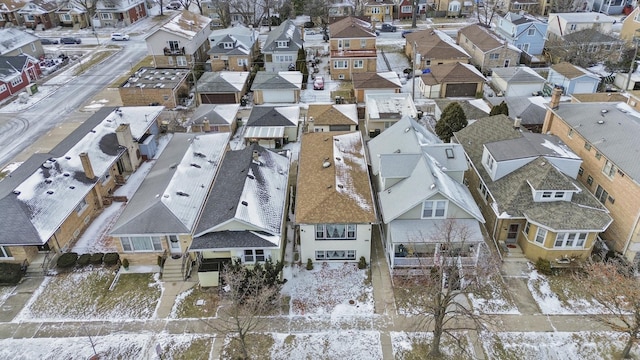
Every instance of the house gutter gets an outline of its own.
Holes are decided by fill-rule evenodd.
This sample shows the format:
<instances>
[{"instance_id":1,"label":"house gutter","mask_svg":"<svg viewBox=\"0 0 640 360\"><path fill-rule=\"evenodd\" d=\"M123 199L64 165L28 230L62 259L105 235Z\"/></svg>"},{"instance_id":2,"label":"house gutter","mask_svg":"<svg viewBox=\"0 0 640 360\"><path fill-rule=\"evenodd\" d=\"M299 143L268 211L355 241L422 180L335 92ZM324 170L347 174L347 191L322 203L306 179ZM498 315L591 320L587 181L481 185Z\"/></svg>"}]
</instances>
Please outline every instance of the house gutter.
<instances>
[{"instance_id":1,"label":"house gutter","mask_svg":"<svg viewBox=\"0 0 640 360\"><path fill-rule=\"evenodd\" d=\"M640 220L640 211L638 211L638 213L636 216L634 223L634 228L633 226L627 238L625 246L622 254L625 255L630 245L630 244L634 231L637 227Z\"/></svg>"}]
</instances>

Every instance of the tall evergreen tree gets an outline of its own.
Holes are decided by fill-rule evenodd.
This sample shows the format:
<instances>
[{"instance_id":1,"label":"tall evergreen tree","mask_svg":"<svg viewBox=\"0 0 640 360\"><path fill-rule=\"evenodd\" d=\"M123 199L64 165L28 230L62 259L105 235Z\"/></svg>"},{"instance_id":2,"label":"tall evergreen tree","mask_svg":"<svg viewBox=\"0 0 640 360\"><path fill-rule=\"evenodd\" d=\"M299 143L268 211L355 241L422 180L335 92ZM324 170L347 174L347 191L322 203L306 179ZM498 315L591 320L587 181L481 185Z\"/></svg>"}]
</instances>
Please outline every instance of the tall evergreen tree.
<instances>
[{"instance_id":1,"label":"tall evergreen tree","mask_svg":"<svg viewBox=\"0 0 640 360\"><path fill-rule=\"evenodd\" d=\"M466 127L468 123L466 116L462 108L458 102L452 102L443 111L440 119L435 126L435 132L442 141L449 142L454 133Z\"/></svg>"},{"instance_id":2,"label":"tall evergreen tree","mask_svg":"<svg viewBox=\"0 0 640 360\"><path fill-rule=\"evenodd\" d=\"M509 116L509 113L508 106L503 100L499 105L493 106L489 114L490 116L502 114Z\"/></svg>"}]
</instances>

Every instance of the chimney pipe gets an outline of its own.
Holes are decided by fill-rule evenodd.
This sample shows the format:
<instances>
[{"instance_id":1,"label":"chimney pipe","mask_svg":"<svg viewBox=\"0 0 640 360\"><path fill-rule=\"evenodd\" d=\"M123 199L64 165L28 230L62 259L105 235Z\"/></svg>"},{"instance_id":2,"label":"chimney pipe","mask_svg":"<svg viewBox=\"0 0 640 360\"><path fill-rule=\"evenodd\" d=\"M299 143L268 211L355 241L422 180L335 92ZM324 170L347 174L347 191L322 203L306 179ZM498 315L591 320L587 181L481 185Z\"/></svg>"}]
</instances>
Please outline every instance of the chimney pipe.
<instances>
[{"instance_id":1,"label":"chimney pipe","mask_svg":"<svg viewBox=\"0 0 640 360\"><path fill-rule=\"evenodd\" d=\"M208 119L205 118L203 121L203 131L205 132L209 132L211 131L211 127Z\"/></svg>"},{"instance_id":2,"label":"chimney pipe","mask_svg":"<svg viewBox=\"0 0 640 360\"><path fill-rule=\"evenodd\" d=\"M562 93L562 89L558 87L555 87L552 92L552 94L549 106L553 109L557 109L559 106L560 100Z\"/></svg>"},{"instance_id":3,"label":"chimney pipe","mask_svg":"<svg viewBox=\"0 0 640 360\"><path fill-rule=\"evenodd\" d=\"M259 161L259 151L255 150L253 150L252 155L253 161L259 162L257 161Z\"/></svg>"},{"instance_id":4,"label":"chimney pipe","mask_svg":"<svg viewBox=\"0 0 640 360\"><path fill-rule=\"evenodd\" d=\"M84 172L86 177L90 180L94 180L95 176L94 172L92 168L91 162L89 158L88 153L84 152L79 154Z\"/></svg>"},{"instance_id":5,"label":"chimney pipe","mask_svg":"<svg viewBox=\"0 0 640 360\"><path fill-rule=\"evenodd\" d=\"M514 121L514 125L513 125L516 130L520 129L521 124L522 120L521 117L515 117Z\"/></svg>"}]
</instances>

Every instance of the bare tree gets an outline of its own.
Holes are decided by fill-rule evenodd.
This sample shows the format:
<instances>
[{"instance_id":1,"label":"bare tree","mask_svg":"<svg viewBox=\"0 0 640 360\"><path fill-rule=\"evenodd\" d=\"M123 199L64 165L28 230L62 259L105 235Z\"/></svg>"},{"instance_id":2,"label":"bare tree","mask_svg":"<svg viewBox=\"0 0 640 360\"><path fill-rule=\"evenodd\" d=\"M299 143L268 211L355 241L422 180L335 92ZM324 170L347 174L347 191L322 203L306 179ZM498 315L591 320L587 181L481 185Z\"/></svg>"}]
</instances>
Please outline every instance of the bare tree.
<instances>
[{"instance_id":1,"label":"bare tree","mask_svg":"<svg viewBox=\"0 0 640 360\"><path fill-rule=\"evenodd\" d=\"M552 0L551 7L551 12L556 13L564 13L577 11L578 9L576 5L574 0Z\"/></svg>"},{"instance_id":2,"label":"bare tree","mask_svg":"<svg viewBox=\"0 0 640 360\"><path fill-rule=\"evenodd\" d=\"M640 282L634 277L630 268L618 260L610 260L606 262L589 262L583 268L583 272L574 276L580 287L597 301L607 310L608 314L596 314L595 318L615 331L627 334L629 337L622 353L622 358L630 358L633 345L640 340Z\"/></svg>"},{"instance_id":3,"label":"bare tree","mask_svg":"<svg viewBox=\"0 0 640 360\"><path fill-rule=\"evenodd\" d=\"M197 7L199 11L200 15L204 15L203 6L203 0L193 0L193 2Z\"/></svg>"},{"instance_id":4,"label":"bare tree","mask_svg":"<svg viewBox=\"0 0 640 360\"><path fill-rule=\"evenodd\" d=\"M467 299L467 295L487 290L490 285L489 278L498 271L496 260L485 247L483 242L472 241L472 233L469 228L452 220L445 220L430 234L422 234L412 242L409 256L422 260L420 269L401 280L400 286L407 286L416 290L415 295L409 301L419 315L419 328L423 331L429 331L433 334L427 358L442 358L441 343L444 336L448 336L456 342L462 351L469 351L464 347L463 332L482 330L490 319L486 316L474 312ZM463 262L478 252L482 255L475 266L462 266Z\"/></svg>"},{"instance_id":5,"label":"bare tree","mask_svg":"<svg viewBox=\"0 0 640 360\"><path fill-rule=\"evenodd\" d=\"M183 9L188 10L191 4L192 0L178 0L178 1L181 5Z\"/></svg>"},{"instance_id":6,"label":"bare tree","mask_svg":"<svg viewBox=\"0 0 640 360\"><path fill-rule=\"evenodd\" d=\"M85 12L86 22L87 20L88 25L90 25L92 29L94 29L94 25L92 20L96 12L96 6L97 0L78 0L77 3ZM73 2L69 1L70 6L72 6ZM111 0L106 0L108 1L104 4L108 4Z\"/></svg>"},{"instance_id":7,"label":"bare tree","mask_svg":"<svg viewBox=\"0 0 640 360\"><path fill-rule=\"evenodd\" d=\"M323 23L328 23L328 9L331 4L329 0L308 0L304 2L305 14L309 15L312 21L316 19L320 19Z\"/></svg>"},{"instance_id":8,"label":"bare tree","mask_svg":"<svg viewBox=\"0 0 640 360\"><path fill-rule=\"evenodd\" d=\"M476 12L477 16L478 24L487 28L491 28L491 25L494 17L499 10L499 0L492 0L484 1L480 0L478 3Z\"/></svg>"},{"instance_id":9,"label":"bare tree","mask_svg":"<svg viewBox=\"0 0 640 360\"><path fill-rule=\"evenodd\" d=\"M622 44L612 39L607 35L600 33L594 29L586 29L580 31L568 34L563 38L556 36L550 36L545 45L545 49L550 57L552 63L563 61L582 67L589 67L595 64L607 62L614 63L621 62L623 50Z\"/></svg>"},{"instance_id":10,"label":"bare tree","mask_svg":"<svg viewBox=\"0 0 640 360\"><path fill-rule=\"evenodd\" d=\"M419 0L412 0L412 23L411 27L414 28L418 27L417 26L417 21L418 13L419 9L418 8Z\"/></svg>"},{"instance_id":11,"label":"bare tree","mask_svg":"<svg viewBox=\"0 0 640 360\"><path fill-rule=\"evenodd\" d=\"M231 26L230 7L229 0L212 0L212 4L215 8L220 21L220 25L224 28ZM200 0L195 0L198 1Z\"/></svg>"}]
</instances>

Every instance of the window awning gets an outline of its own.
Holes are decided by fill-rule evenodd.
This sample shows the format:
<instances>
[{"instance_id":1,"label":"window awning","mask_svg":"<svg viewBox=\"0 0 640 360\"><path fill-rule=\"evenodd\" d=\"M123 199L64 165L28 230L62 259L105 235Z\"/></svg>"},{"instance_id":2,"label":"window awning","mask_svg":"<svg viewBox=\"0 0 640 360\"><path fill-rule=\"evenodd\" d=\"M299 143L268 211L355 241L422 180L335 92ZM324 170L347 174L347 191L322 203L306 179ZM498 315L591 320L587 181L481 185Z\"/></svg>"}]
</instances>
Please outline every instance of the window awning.
<instances>
[{"instance_id":1,"label":"window awning","mask_svg":"<svg viewBox=\"0 0 640 360\"><path fill-rule=\"evenodd\" d=\"M249 138L257 139L264 138L268 139L273 138L283 138L284 134L285 126L254 126L252 127L247 127L244 137Z\"/></svg>"}]
</instances>

